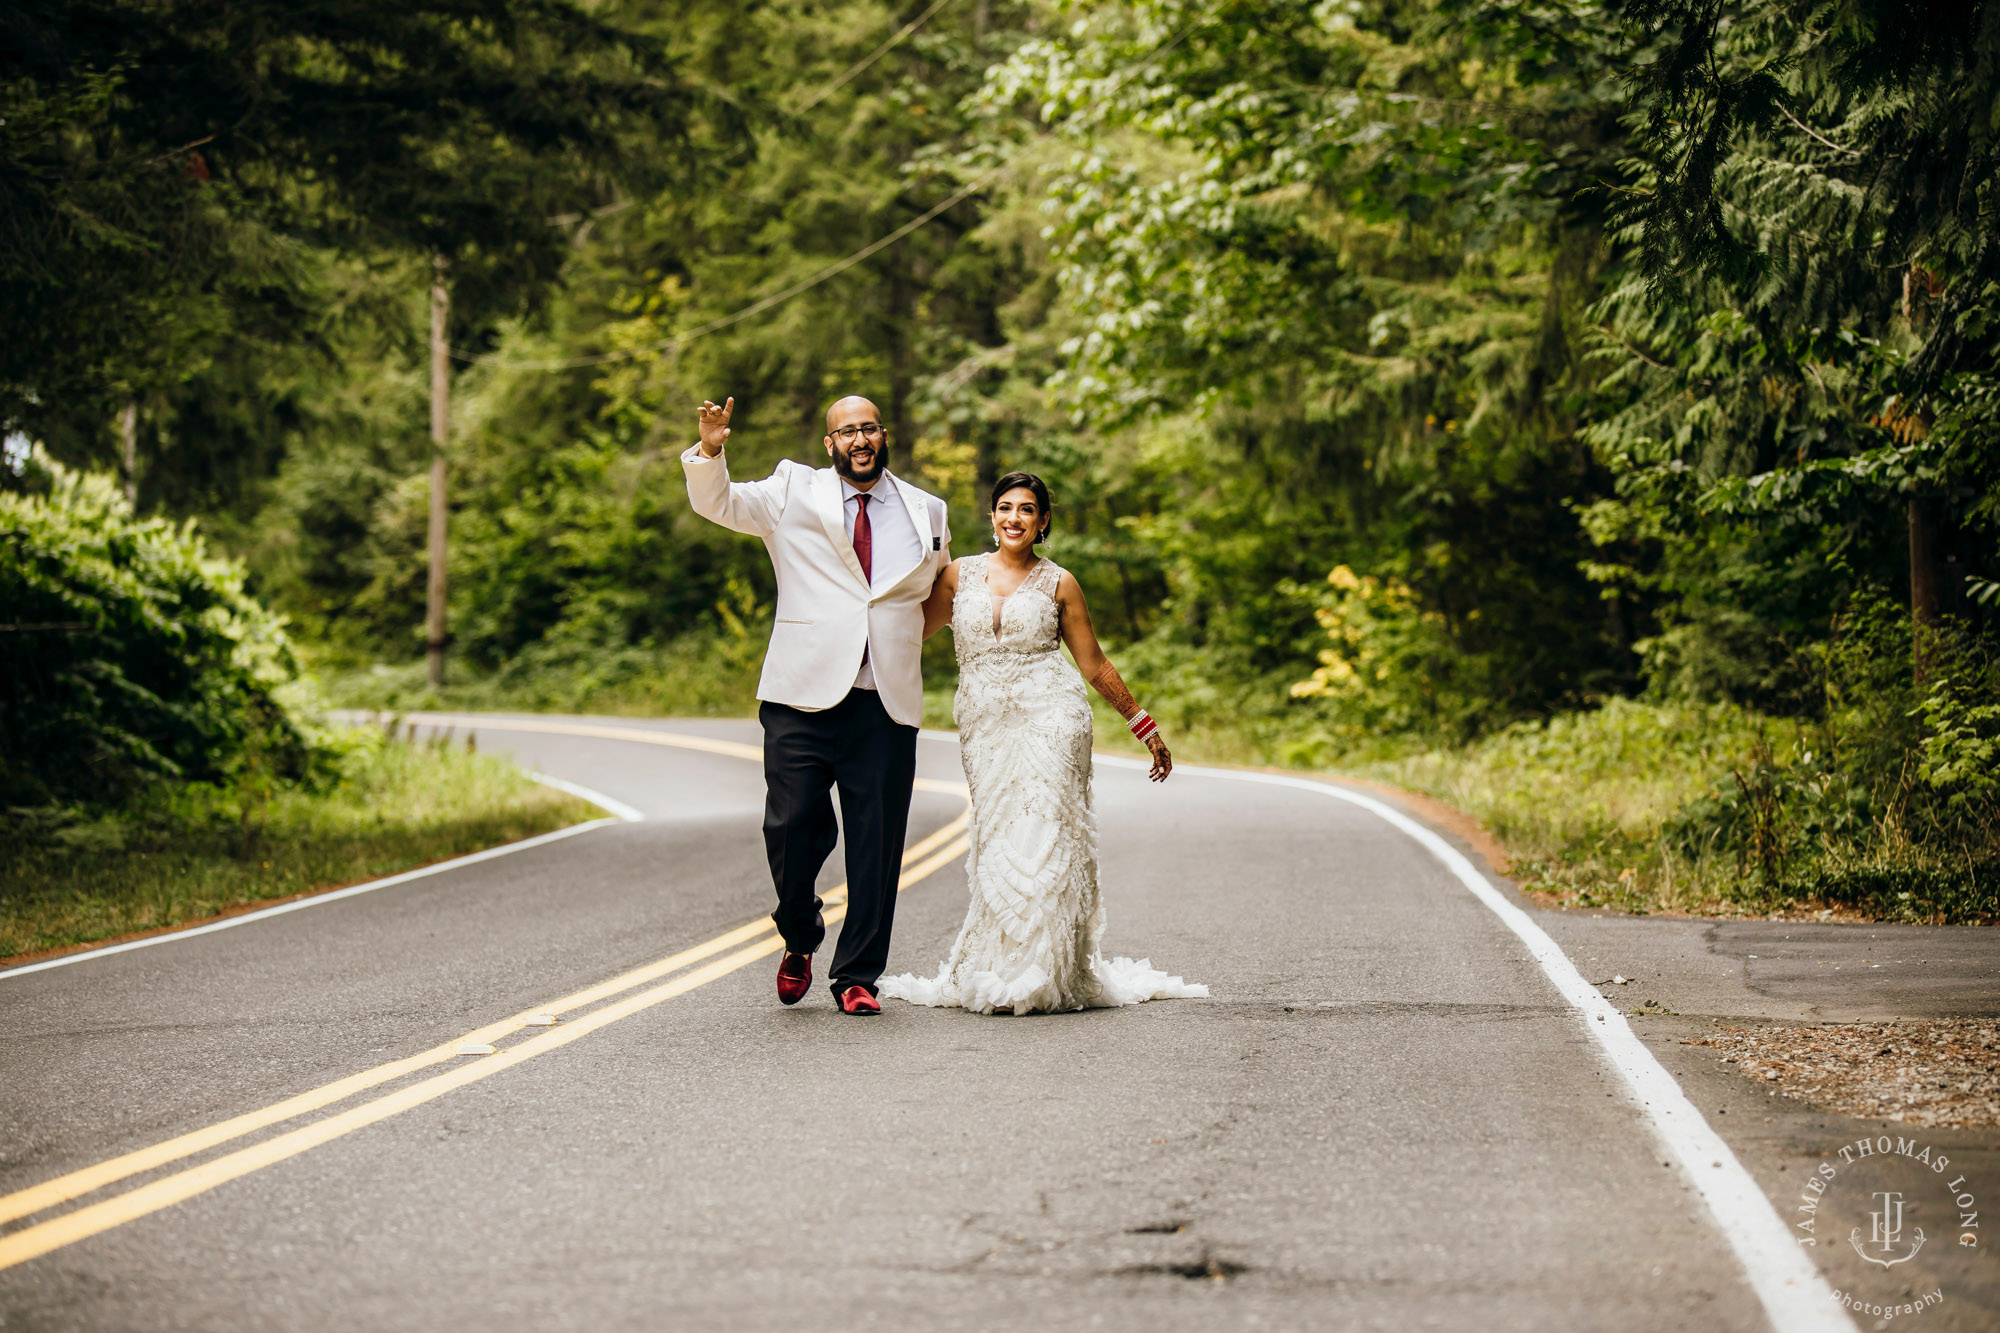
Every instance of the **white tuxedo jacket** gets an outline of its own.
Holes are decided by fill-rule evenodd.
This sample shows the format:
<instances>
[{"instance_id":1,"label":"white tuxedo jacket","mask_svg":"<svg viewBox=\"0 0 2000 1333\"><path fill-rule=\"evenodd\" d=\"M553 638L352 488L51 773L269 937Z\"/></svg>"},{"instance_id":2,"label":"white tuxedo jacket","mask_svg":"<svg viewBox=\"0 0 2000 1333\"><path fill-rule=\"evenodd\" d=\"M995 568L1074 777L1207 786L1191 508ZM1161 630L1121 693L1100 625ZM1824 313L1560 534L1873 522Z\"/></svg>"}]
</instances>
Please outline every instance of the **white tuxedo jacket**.
<instances>
[{"instance_id":1,"label":"white tuxedo jacket","mask_svg":"<svg viewBox=\"0 0 2000 1333\"><path fill-rule=\"evenodd\" d=\"M839 477L832 468L814 469L792 460L781 461L768 479L731 483L724 453L708 459L696 444L681 456L693 511L732 530L762 537L770 553L777 581L776 617L756 697L812 711L837 705L852 688L866 648L880 699L890 717L904 725L920 726L922 714L921 655L924 601L950 557L945 503L898 476L892 479L923 547L917 563L906 570L881 570L872 590L847 535Z\"/></svg>"}]
</instances>

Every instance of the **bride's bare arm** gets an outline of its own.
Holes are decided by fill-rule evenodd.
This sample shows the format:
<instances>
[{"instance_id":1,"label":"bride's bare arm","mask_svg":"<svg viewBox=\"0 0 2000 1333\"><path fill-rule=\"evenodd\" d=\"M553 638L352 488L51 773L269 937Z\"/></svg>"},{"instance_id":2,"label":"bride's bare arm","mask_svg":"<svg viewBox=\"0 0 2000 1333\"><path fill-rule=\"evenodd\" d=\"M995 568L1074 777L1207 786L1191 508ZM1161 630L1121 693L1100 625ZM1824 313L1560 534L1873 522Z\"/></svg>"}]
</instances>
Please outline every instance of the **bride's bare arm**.
<instances>
[{"instance_id":1,"label":"bride's bare arm","mask_svg":"<svg viewBox=\"0 0 2000 1333\"><path fill-rule=\"evenodd\" d=\"M1060 612L1061 634L1084 678L1129 724L1143 715L1143 711L1102 648L1095 634L1080 584L1065 570L1058 586L1057 601ZM1147 730L1143 740L1153 757L1151 780L1163 781L1171 770L1172 762L1169 750L1149 720L1141 726Z\"/></svg>"},{"instance_id":2,"label":"bride's bare arm","mask_svg":"<svg viewBox=\"0 0 2000 1333\"><path fill-rule=\"evenodd\" d=\"M932 590L923 604L924 623L923 636L926 640L950 622L953 603L959 580L959 561L953 560L935 581Z\"/></svg>"}]
</instances>

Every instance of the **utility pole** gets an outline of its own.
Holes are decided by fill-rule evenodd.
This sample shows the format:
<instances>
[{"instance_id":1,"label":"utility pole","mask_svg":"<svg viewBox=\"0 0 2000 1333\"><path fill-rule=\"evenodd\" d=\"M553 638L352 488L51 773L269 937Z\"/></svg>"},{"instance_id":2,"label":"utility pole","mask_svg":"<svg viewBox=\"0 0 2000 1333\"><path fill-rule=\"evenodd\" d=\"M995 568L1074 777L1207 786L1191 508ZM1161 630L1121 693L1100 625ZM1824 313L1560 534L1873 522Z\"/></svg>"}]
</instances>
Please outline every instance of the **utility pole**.
<instances>
[{"instance_id":1,"label":"utility pole","mask_svg":"<svg viewBox=\"0 0 2000 1333\"><path fill-rule=\"evenodd\" d=\"M446 635L447 469L449 366L448 322L450 297L445 279L448 262L440 255L434 259L434 282L431 293L430 351L431 355L431 429L432 455L429 502L427 615L426 619L428 680L432 688L443 687Z\"/></svg>"},{"instance_id":2,"label":"utility pole","mask_svg":"<svg viewBox=\"0 0 2000 1333\"><path fill-rule=\"evenodd\" d=\"M136 515L138 482L137 443L137 400L127 403L120 413L120 421L122 448L122 461L125 483L125 493L130 510Z\"/></svg>"},{"instance_id":3,"label":"utility pole","mask_svg":"<svg viewBox=\"0 0 2000 1333\"><path fill-rule=\"evenodd\" d=\"M1926 497L1913 493L1908 500L1910 587L1913 640L1913 677L1918 687L1926 684L1930 673L1932 644L1940 614L1940 593L1935 523Z\"/></svg>"}]
</instances>

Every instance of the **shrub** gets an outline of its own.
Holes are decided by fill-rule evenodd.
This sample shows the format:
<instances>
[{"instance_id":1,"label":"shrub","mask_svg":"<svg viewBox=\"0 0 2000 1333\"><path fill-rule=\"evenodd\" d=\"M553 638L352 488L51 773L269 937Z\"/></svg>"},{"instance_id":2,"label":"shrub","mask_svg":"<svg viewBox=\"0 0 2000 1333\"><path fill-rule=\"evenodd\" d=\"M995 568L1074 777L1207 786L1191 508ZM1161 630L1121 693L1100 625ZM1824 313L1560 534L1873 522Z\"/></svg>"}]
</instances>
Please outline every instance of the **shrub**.
<instances>
[{"instance_id":1,"label":"shrub","mask_svg":"<svg viewBox=\"0 0 2000 1333\"><path fill-rule=\"evenodd\" d=\"M0 802L17 806L56 801L108 802L150 776L219 781L249 775L259 781L305 775L322 753L277 695L298 673L281 621L244 592L242 567L210 556L192 524L134 517L111 476L70 472L34 453L0 501Z\"/></svg>"},{"instance_id":2,"label":"shrub","mask_svg":"<svg viewBox=\"0 0 2000 1333\"><path fill-rule=\"evenodd\" d=\"M1369 735L1408 733L1426 738L1460 740L1477 735L1504 719L1503 691L1493 688L1494 663L1455 644L1443 613L1425 609L1415 591L1398 578L1358 575L1345 564L1333 568L1322 589L1288 584L1290 591L1315 603L1314 615L1326 637L1311 676L1290 686L1293 698L1316 701L1330 732L1352 744Z\"/></svg>"},{"instance_id":3,"label":"shrub","mask_svg":"<svg viewBox=\"0 0 2000 1333\"><path fill-rule=\"evenodd\" d=\"M2000 671L1987 640L1952 618L1915 633L1907 612L1883 596L1857 597L1835 622L1833 635L1810 655L1824 701L1822 713L1779 748L1761 733L1739 760L1664 824L1663 834L1670 849L1684 856L1728 855L1771 901L1802 897L1858 906L1891 919L1981 919L2000 909L2000 709L1990 701L2000 692ZM1910 666L1920 650L1925 676L1919 685Z\"/></svg>"}]
</instances>

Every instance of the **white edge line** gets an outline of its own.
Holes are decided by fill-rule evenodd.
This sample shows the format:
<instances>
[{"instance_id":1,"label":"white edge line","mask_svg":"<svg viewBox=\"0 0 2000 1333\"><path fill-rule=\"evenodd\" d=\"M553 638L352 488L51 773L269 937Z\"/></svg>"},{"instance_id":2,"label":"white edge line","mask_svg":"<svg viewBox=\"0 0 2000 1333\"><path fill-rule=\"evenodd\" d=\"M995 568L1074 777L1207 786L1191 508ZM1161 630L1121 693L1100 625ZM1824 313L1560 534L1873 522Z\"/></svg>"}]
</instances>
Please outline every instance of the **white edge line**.
<instances>
[{"instance_id":1,"label":"white edge line","mask_svg":"<svg viewBox=\"0 0 2000 1333\"><path fill-rule=\"evenodd\" d=\"M645 816L637 809L602 792L549 774L533 771L525 771L525 775L537 783L565 792L596 805L623 822L644 822Z\"/></svg>"},{"instance_id":2,"label":"white edge line","mask_svg":"<svg viewBox=\"0 0 2000 1333\"><path fill-rule=\"evenodd\" d=\"M1832 1288L1802 1250L1767 1195L1612 1004L1588 983L1556 942L1440 835L1382 801L1321 781L1193 766L1176 766L1176 773L1292 787L1316 793L1366 809L1402 831L1437 858L1528 947L1546 976L1587 1021L1583 1022L1641 1107L1662 1146L1672 1154L1736 1254L1774 1327L1782 1331L1833 1330L1851 1333L1856 1327L1839 1306ZM1099 754L1097 763L1144 771L1149 761Z\"/></svg>"},{"instance_id":3,"label":"white edge line","mask_svg":"<svg viewBox=\"0 0 2000 1333\"><path fill-rule=\"evenodd\" d=\"M611 817L589 821L398 874L299 899L201 925L83 951L0 971L0 980L30 974L106 956L198 936L379 890L553 842L619 822Z\"/></svg>"}]
</instances>

